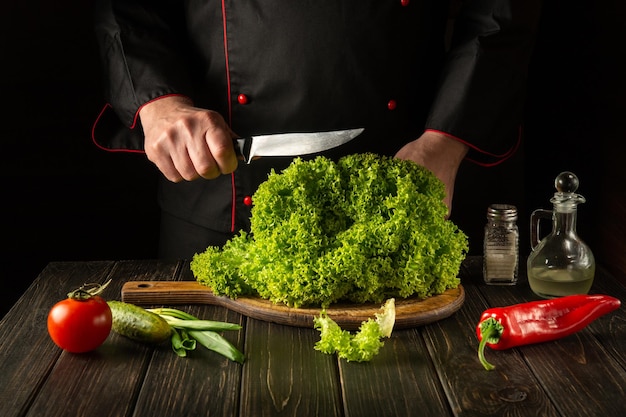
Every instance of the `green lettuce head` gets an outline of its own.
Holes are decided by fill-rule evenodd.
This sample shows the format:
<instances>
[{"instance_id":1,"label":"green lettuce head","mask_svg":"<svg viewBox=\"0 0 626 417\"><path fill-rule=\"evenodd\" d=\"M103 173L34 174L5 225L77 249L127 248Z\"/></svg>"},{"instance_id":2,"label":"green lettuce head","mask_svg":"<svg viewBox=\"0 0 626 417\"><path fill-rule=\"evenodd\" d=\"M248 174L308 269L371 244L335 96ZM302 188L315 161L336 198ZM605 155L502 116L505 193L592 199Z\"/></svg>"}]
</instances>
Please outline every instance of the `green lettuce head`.
<instances>
[{"instance_id":1,"label":"green lettuce head","mask_svg":"<svg viewBox=\"0 0 626 417\"><path fill-rule=\"evenodd\" d=\"M458 271L468 249L467 236L452 222L445 219L447 208L443 202L445 186L430 171L410 161L371 154L355 154L344 157L337 162L321 156L309 161L297 159L281 173L272 172L254 195L250 233L242 232L221 247L210 247L204 252L195 255L190 266L199 282L212 288L215 293L235 298L239 295L254 295L293 307L310 306L327 307L336 302L379 303L388 298L428 297L458 286Z\"/></svg>"}]
</instances>

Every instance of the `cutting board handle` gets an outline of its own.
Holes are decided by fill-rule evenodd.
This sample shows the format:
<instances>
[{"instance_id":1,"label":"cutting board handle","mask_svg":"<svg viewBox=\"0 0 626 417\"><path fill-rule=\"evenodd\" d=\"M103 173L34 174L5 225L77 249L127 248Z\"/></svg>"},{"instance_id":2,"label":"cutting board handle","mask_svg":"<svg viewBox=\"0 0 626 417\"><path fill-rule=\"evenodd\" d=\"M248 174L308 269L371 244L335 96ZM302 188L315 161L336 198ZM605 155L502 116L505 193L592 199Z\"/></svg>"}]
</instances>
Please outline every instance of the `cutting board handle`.
<instances>
[{"instance_id":1,"label":"cutting board handle","mask_svg":"<svg viewBox=\"0 0 626 417\"><path fill-rule=\"evenodd\" d=\"M122 290L122 301L140 305L170 304L172 305L189 304L212 304L221 305L226 300L221 300L222 297L215 295L209 287L202 285L195 281L129 281L124 284Z\"/></svg>"}]
</instances>

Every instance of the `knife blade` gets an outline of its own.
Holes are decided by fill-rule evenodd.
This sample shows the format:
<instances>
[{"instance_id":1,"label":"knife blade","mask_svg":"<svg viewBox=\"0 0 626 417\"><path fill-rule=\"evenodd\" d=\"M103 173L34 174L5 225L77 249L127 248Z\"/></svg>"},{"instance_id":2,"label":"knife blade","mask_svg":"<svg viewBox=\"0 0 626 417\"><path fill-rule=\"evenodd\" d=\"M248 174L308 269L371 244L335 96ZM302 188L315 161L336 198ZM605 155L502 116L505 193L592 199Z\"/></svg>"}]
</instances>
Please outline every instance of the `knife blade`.
<instances>
[{"instance_id":1,"label":"knife blade","mask_svg":"<svg viewBox=\"0 0 626 417\"><path fill-rule=\"evenodd\" d=\"M237 149L243 157L245 163L250 163L254 157L265 157L296 156L310 154L320 152L331 149L346 143L353 139L363 132L363 128L341 130L320 132L300 133L286 133L254 136L246 138L239 138L235 139Z\"/></svg>"}]
</instances>

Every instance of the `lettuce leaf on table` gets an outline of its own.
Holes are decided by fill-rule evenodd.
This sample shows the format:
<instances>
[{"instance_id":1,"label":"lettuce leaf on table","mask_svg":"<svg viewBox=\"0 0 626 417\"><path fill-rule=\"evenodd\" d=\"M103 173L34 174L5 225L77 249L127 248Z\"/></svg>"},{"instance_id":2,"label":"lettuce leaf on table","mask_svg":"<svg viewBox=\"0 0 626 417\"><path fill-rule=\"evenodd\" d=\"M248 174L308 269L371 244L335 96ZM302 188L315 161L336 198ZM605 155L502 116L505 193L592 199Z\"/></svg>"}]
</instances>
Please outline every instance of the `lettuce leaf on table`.
<instances>
[{"instance_id":1,"label":"lettuce leaf on table","mask_svg":"<svg viewBox=\"0 0 626 417\"><path fill-rule=\"evenodd\" d=\"M338 357L350 361L363 362L370 361L384 345L383 339L391 337L392 332L395 322L395 300L391 297L381 308L381 312L376 314L376 318L371 318L363 322L357 332L353 334L340 328L338 324L328 316L325 310L319 316L314 318L314 326L320 333L320 339L315 345L315 349L323 353L330 354L336 353Z\"/></svg>"}]
</instances>

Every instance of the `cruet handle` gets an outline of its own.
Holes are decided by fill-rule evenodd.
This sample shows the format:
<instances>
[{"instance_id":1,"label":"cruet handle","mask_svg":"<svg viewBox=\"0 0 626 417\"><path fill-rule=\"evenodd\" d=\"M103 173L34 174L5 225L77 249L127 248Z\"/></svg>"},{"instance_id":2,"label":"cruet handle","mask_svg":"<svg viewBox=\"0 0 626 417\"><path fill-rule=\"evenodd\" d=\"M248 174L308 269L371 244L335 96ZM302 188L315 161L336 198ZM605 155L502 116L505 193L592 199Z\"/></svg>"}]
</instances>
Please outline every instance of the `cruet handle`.
<instances>
[{"instance_id":1,"label":"cruet handle","mask_svg":"<svg viewBox=\"0 0 626 417\"><path fill-rule=\"evenodd\" d=\"M552 210L538 209L531 213L531 239L531 249L534 250L536 246L540 243L540 219L551 219L553 214Z\"/></svg>"}]
</instances>

